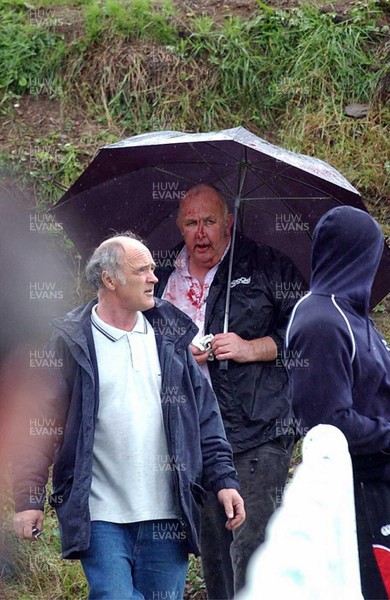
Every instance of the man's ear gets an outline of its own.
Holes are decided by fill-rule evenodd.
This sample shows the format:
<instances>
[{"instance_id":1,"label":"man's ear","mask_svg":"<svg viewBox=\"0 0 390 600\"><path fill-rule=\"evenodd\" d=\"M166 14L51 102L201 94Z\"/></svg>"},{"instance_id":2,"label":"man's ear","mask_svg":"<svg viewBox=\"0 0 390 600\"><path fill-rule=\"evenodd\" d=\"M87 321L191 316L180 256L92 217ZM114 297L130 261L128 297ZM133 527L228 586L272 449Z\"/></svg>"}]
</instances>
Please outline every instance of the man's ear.
<instances>
[{"instance_id":1,"label":"man's ear","mask_svg":"<svg viewBox=\"0 0 390 600\"><path fill-rule=\"evenodd\" d=\"M106 288L112 291L116 290L116 284L117 286L116 280L110 276L107 272L108 271L103 271L101 277L103 283Z\"/></svg>"}]
</instances>

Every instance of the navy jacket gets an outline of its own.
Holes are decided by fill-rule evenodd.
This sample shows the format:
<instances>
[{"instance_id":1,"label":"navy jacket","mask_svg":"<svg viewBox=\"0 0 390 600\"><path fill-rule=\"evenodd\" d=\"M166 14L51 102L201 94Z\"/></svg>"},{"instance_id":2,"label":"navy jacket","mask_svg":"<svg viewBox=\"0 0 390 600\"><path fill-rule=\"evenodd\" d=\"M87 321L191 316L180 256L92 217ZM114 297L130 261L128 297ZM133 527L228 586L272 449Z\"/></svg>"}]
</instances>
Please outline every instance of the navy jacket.
<instances>
[{"instance_id":1,"label":"navy jacket","mask_svg":"<svg viewBox=\"0 0 390 600\"><path fill-rule=\"evenodd\" d=\"M63 318L54 320L55 333L50 350L56 363L48 371L44 386L40 386L40 397L30 404L30 423L50 424L51 435L45 435L42 429L39 435L27 436L14 463L14 495L16 511L43 508L43 499L39 504L36 494L31 494L31 490L39 490L45 485L54 452L53 489L50 503L55 507L59 521L64 558L77 558L80 551L90 547L90 518L88 504L92 474L94 424L98 409L99 383L90 316L95 299L85 306L77 308ZM194 360L188 346L197 329L190 319L169 303L156 299L156 306L144 313L154 328L162 373L161 403L169 454L174 475L176 498L181 515L180 522L191 553L200 554L198 543L200 512L206 489L216 492L224 488L239 489L230 446L227 442L217 402L211 389Z\"/></svg>"},{"instance_id":2,"label":"navy jacket","mask_svg":"<svg viewBox=\"0 0 390 600\"><path fill-rule=\"evenodd\" d=\"M264 362L241 363L229 361L228 370L221 370L219 361L211 361L208 365L213 387L218 400L228 439L234 452L248 450L292 430L291 403L288 376L284 366L282 354L286 327L293 306L306 290L304 281L289 258L268 246L258 244L242 235L237 235L233 263L229 320L229 330L248 340L266 336L272 337L276 344L278 352L277 360ZM217 271L209 291L205 319L205 333L221 333L223 329L229 257L229 251ZM169 269L157 269L156 274L159 279L156 289L156 295L161 296L174 266Z\"/></svg>"},{"instance_id":3,"label":"navy jacket","mask_svg":"<svg viewBox=\"0 0 390 600\"><path fill-rule=\"evenodd\" d=\"M390 348L369 318L369 302L372 285L385 243L379 226L366 212L344 206L330 210L319 222L314 232L312 258L312 277L309 295L302 299L295 308L288 328L286 340L288 351L287 356L292 385L293 407L301 426L309 428L321 423L331 424L339 428L347 438L356 475L366 480L390 480Z\"/></svg>"}]
</instances>

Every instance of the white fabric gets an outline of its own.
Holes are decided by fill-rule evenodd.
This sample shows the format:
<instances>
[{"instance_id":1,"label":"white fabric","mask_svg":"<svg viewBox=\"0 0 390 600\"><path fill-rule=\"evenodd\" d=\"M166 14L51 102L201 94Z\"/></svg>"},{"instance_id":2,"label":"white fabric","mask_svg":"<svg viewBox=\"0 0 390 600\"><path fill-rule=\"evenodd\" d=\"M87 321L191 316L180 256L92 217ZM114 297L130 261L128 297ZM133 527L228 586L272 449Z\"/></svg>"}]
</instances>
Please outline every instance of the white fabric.
<instances>
[{"instance_id":1,"label":"white fabric","mask_svg":"<svg viewBox=\"0 0 390 600\"><path fill-rule=\"evenodd\" d=\"M330 425L317 425L306 434L303 446L303 463L297 467L294 476L285 493L282 505L274 514L267 528L265 543L254 554L249 564L245 589L236 596L236 600L258 600L264 598L299 600L363 600L360 584L360 579L351 460L346 439L340 430Z\"/></svg>"},{"instance_id":2,"label":"white fabric","mask_svg":"<svg viewBox=\"0 0 390 600\"><path fill-rule=\"evenodd\" d=\"M199 330L193 341L195 342L206 334L204 328L205 322L206 306L210 288L217 271L230 246L230 241L219 262L207 272L202 286L198 279L190 274L188 267L188 261L189 255L186 246L183 247L176 259L174 271L170 275L163 293L162 298L168 301L188 315L197 326ZM211 384L207 361L200 368Z\"/></svg>"},{"instance_id":3,"label":"white fabric","mask_svg":"<svg viewBox=\"0 0 390 600\"><path fill-rule=\"evenodd\" d=\"M97 358L99 377L99 403L93 448L93 474L89 505L92 520L99 520L122 523L156 519L175 518L179 515L175 509L172 473L164 430L160 396L161 384L161 372L153 328L139 311L137 320L132 332L122 331L103 322L93 310L92 314L93 334Z\"/></svg>"}]
</instances>

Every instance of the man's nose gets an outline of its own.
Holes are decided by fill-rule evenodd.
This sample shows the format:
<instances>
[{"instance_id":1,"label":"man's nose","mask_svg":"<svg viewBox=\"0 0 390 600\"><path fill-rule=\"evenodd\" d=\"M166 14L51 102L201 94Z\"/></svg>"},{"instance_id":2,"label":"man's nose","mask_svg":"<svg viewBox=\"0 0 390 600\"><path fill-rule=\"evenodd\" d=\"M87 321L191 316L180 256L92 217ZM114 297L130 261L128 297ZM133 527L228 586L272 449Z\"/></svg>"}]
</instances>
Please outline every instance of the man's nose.
<instances>
[{"instance_id":1,"label":"man's nose","mask_svg":"<svg viewBox=\"0 0 390 600\"><path fill-rule=\"evenodd\" d=\"M158 282L158 279L153 271L152 273L151 271L149 279L150 281L150 282L154 284Z\"/></svg>"},{"instance_id":2,"label":"man's nose","mask_svg":"<svg viewBox=\"0 0 390 600\"><path fill-rule=\"evenodd\" d=\"M197 230L197 236L199 237L203 237L204 235L204 226L202 222L201 221L198 225Z\"/></svg>"}]
</instances>

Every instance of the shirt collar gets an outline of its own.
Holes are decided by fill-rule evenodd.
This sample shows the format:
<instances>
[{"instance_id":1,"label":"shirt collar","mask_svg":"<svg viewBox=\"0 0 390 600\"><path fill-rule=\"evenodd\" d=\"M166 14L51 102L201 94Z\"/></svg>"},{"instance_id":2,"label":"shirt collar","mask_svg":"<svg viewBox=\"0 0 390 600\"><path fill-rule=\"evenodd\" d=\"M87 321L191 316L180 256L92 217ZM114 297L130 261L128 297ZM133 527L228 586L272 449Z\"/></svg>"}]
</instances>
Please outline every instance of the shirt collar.
<instances>
[{"instance_id":1,"label":"shirt collar","mask_svg":"<svg viewBox=\"0 0 390 600\"><path fill-rule=\"evenodd\" d=\"M97 311L97 305L93 305L91 313L91 321L94 327L109 339L112 341L117 341L126 335L134 333L138 333L147 334L147 329L146 320L143 314L139 311L137 311L137 319L132 331L126 331L115 327L105 322L98 316Z\"/></svg>"}]
</instances>

